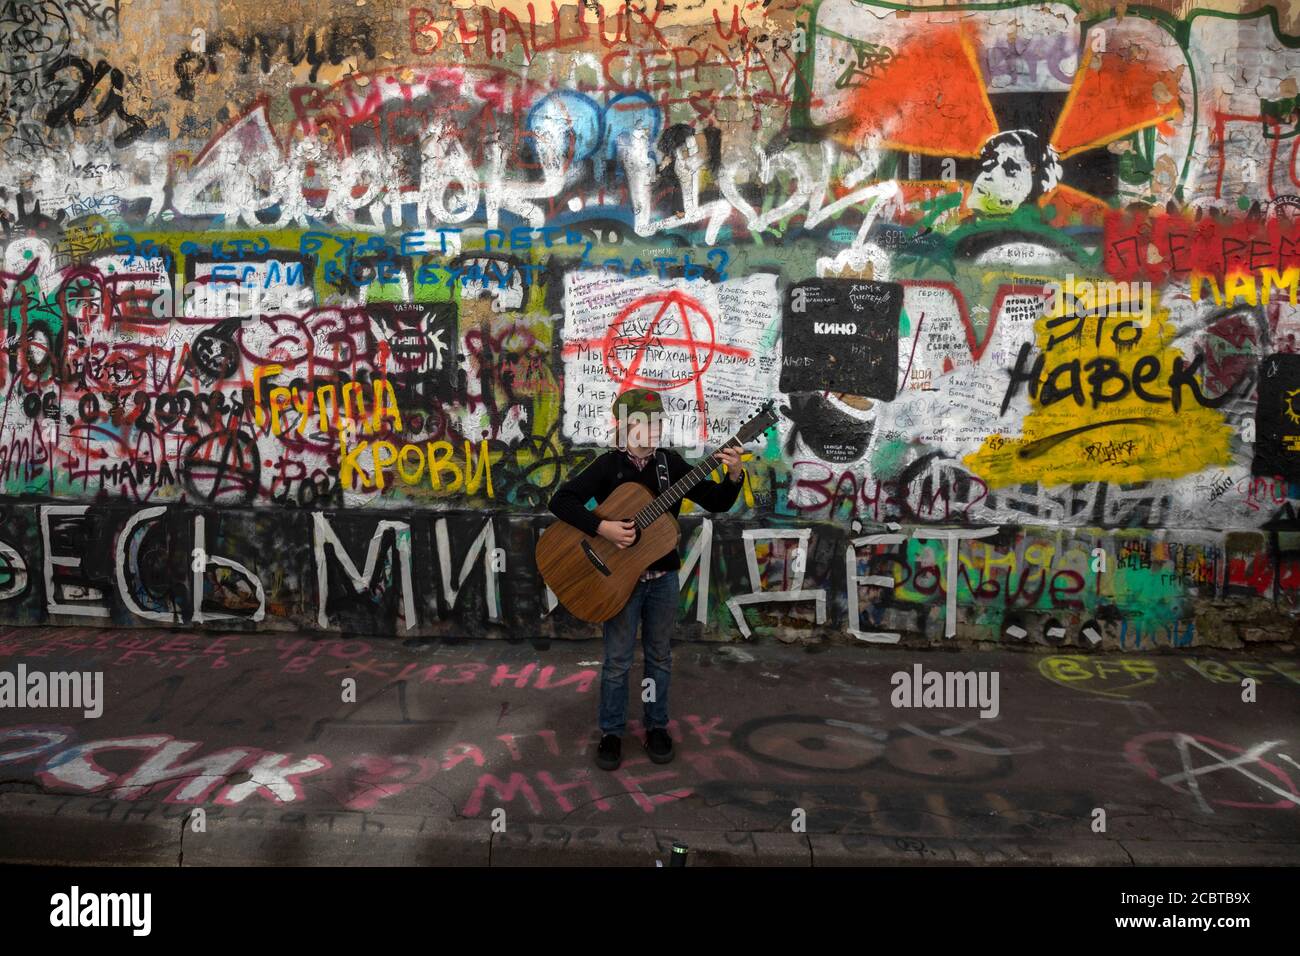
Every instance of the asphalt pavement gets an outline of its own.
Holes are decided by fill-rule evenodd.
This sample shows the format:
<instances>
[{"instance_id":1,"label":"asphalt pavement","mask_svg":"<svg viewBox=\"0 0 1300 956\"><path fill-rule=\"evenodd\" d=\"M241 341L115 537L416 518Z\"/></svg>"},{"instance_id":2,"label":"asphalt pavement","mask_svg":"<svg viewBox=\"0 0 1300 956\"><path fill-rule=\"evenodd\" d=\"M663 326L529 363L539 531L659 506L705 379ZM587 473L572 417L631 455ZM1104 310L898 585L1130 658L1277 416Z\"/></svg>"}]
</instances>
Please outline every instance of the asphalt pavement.
<instances>
[{"instance_id":1,"label":"asphalt pavement","mask_svg":"<svg viewBox=\"0 0 1300 956\"><path fill-rule=\"evenodd\" d=\"M666 865L674 841L688 846L688 865L1069 864L1296 865L1300 853L1300 658L1274 653L1059 654L766 644L676 643L669 702L675 759L653 764L642 746L639 651L621 768L610 773L595 766L601 641L414 641L117 629L13 628L0 632L0 671L103 674L102 715L66 708L0 707L0 862L197 865L463 864L468 865Z\"/></svg>"}]
</instances>

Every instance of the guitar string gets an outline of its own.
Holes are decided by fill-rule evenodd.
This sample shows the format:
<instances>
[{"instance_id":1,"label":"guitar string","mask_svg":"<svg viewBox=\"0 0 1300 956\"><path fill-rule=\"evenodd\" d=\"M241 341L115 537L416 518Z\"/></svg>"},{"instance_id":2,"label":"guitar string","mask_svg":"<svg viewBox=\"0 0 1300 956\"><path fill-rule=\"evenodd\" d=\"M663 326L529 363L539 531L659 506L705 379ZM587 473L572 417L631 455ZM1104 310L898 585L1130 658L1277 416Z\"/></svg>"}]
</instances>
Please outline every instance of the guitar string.
<instances>
[{"instance_id":1,"label":"guitar string","mask_svg":"<svg viewBox=\"0 0 1300 956\"><path fill-rule=\"evenodd\" d=\"M743 448L744 440L739 437L754 422L750 422L743 426L738 434L731 437L711 455L663 492L634 516L634 524L642 530L663 514L697 484L703 480L704 476L715 470L720 462L719 455L723 450L735 443L736 447Z\"/></svg>"}]
</instances>

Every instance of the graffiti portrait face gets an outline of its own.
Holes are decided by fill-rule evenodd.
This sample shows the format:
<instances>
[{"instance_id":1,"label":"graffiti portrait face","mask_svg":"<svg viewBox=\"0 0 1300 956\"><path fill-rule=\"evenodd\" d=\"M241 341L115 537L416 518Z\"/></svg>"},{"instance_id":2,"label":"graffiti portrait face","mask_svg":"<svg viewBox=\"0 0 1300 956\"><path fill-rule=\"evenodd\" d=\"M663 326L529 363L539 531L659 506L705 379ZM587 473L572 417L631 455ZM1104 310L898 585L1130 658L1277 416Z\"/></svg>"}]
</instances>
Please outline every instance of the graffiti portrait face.
<instances>
[{"instance_id":1,"label":"graffiti portrait face","mask_svg":"<svg viewBox=\"0 0 1300 956\"><path fill-rule=\"evenodd\" d=\"M1019 208L1030 196L1034 188L1035 169L1022 145L1011 142L1002 142L985 148L982 156L981 171L974 184L971 206L983 212L997 214L1009 214Z\"/></svg>"},{"instance_id":2,"label":"graffiti portrait face","mask_svg":"<svg viewBox=\"0 0 1300 956\"><path fill-rule=\"evenodd\" d=\"M1033 131L1021 129L1001 132L989 138L980 151L980 172L973 185L969 206L977 212L994 215L1009 215L1026 203L1037 200L1057 186L1061 179L1062 169L1056 152L1052 146L1043 142Z\"/></svg>"}]
</instances>

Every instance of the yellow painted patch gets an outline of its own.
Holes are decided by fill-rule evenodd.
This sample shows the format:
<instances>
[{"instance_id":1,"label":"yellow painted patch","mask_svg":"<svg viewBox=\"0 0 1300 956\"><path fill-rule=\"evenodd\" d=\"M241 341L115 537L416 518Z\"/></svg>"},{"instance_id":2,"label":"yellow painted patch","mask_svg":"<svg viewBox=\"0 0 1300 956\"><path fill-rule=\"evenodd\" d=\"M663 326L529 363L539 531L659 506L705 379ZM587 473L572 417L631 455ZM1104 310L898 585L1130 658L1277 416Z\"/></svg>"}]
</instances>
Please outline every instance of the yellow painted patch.
<instances>
[{"instance_id":1,"label":"yellow painted patch","mask_svg":"<svg viewBox=\"0 0 1300 956\"><path fill-rule=\"evenodd\" d=\"M1041 355L1044 359L1037 394L1030 398L1031 413L1025 417L1021 436L988 435L979 450L965 457L965 464L993 488L1031 481L1052 485L1091 481L1120 483L1179 477L1211 466L1231 463L1230 428L1217 410L1200 405L1189 386L1172 380L1175 360L1192 361L1173 345L1174 329L1153 290L1140 293L1151 296L1149 317L1144 319L1141 301L1081 285L1075 298L1072 281L1055 296L1055 305L1036 322L1037 350L1032 350L1023 367L1030 370ZM1180 410L1173 410L1173 392L1179 392ZM1203 391L1201 371L1194 378Z\"/></svg>"}]
</instances>

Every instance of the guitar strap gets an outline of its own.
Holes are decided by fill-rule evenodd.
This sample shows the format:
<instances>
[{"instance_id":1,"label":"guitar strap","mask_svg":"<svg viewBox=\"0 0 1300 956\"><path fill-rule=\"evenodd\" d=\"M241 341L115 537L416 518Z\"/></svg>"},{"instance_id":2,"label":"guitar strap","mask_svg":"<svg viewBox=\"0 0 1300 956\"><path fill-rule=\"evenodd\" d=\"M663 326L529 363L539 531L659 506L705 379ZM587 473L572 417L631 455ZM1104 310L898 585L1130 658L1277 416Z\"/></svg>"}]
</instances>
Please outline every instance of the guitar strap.
<instances>
[{"instance_id":1,"label":"guitar strap","mask_svg":"<svg viewBox=\"0 0 1300 956\"><path fill-rule=\"evenodd\" d=\"M671 482L668 468L666 454L662 448L656 449L655 456L657 471L658 481L660 493L664 492L671 486Z\"/></svg>"}]
</instances>

